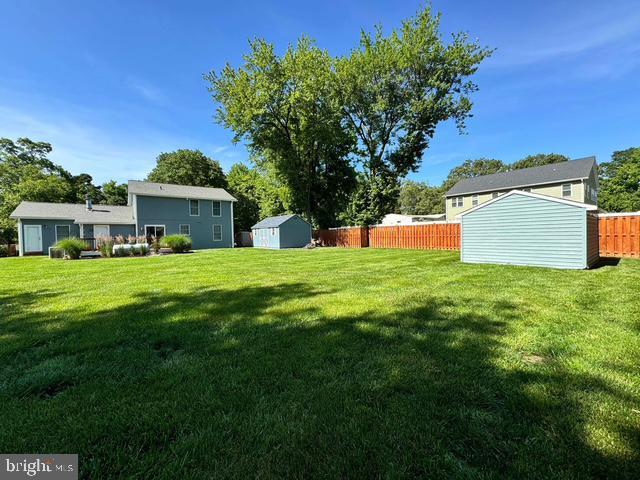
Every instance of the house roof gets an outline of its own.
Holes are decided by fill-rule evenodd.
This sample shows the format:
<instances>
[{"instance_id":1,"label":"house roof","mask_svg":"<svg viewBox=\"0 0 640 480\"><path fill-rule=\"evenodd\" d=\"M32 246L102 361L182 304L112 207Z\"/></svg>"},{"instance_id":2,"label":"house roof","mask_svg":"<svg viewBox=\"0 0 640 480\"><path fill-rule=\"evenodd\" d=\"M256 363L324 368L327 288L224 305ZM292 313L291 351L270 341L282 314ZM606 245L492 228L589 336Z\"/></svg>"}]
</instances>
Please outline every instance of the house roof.
<instances>
[{"instance_id":1,"label":"house roof","mask_svg":"<svg viewBox=\"0 0 640 480\"><path fill-rule=\"evenodd\" d=\"M276 228L289 220L294 217L297 217L304 221L305 220L295 214L288 214L290 215L285 215L270 217L264 219L260 221L256 224L251 227L252 229L271 228Z\"/></svg>"},{"instance_id":2,"label":"house roof","mask_svg":"<svg viewBox=\"0 0 640 480\"><path fill-rule=\"evenodd\" d=\"M455 184L445 195L447 197L451 196L508 189L521 188L537 185L562 182L562 181L579 180L588 178L596 162L595 156L542 166L528 168L464 179Z\"/></svg>"},{"instance_id":3,"label":"house roof","mask_svg":"<svg viewBox=\"0 0 640 480\"><path fill-rule=\"evenodd\" d=\"M135 224L132 206L94 205L92 210L87 210L85 204L33 202L23 201L18 206L12 213L10 217L14 219L50 219L71 220L79 224Z\"/></svg>"},{"instance_id":4,"label":"house roof","mask_svg":"<svg viewBox=\"0 0 640 480\"><path fill-rule=\"evenodd\" d=\"M209 200L236 201L236 199L225 190L221 188L214 188L168 184L129 180L128 183L128 193L138 195L183 198Z\"/></svg>"},{"instance_id":5,"label":"house roof","mask_svg":"<svg viewBox=\"0 0 640 480\"><path fill-rule=\"evenodd\" d=\"M574 201L542 194L518 190L513 190L505 194L478 205L457 215L456 218L459 218L485 207L503 200L513 195L519 195L568 205L581 208L590 211L598 211L598 206Z\"/></svg>"}]
</instances>

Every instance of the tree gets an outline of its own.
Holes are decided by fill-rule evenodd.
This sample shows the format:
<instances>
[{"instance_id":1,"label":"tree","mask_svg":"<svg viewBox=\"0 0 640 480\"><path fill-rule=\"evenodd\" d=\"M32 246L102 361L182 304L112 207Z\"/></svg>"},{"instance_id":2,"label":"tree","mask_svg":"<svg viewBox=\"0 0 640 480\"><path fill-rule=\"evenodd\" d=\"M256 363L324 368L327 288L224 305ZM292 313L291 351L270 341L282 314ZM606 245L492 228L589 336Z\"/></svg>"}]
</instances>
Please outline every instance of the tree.
<instances>
[{"instance_id":1,"label":"tree","mask_svg":"<svg viewBox=\"0 0 640 480\"><path fill-rule=\"evenodd\" d=\"M234 219L235 231L248 231L260 218L260 200L259 196L260 180L260 175L255 169L251 169L245 165L239 163L233 165L227 175L228 188L230 192L237 200L234 206Z\"/></svg>"},{"instance_id":2,"label":"tree","mask_svg":"<svg viewBox=\"0 0 640 480\"><path fill-rule=\"evenodd\" d=\"M400 213L408 215L423 215L443 213L445 210L444 198L442 188L431 186L425 183L410 181L405 181L401 187L399 198L399 209Z\"/></svg>"},{"instance_id":3,"label":"tree","mask_svg":"<svg viewBox=\"0 0 640 480\"><path fill-rule=\"evenodd\" d=\"M540 154L530 155L509 165L509 169L512 170L534 167L557 163L564 162L569 160L569 158L563 155L553 153L549 154L545 154L539 153Z\"/></svg>"},{"instance_id":4,"label":"tree","mask_svg":"<svg viewBox=\"0 0 640 480\"><path fill-rule=\"evenodd\" d=\"M600 187L598 202L599 206L605 210L613 212L634 211L640 211L640 148L636 147L620 151L615 151L610 162L601 164L599 169Z\"/></svg>"},{"instance_id":5,"label":"tree","mask_svg":"<svg viewBox=\"0 0 640 480\"><path fill-rule=\"evenodd\" d=\"M220 74L213 72L206 76L214 100L218 105L216 120L234 132L234 143L245 139L252 154L252 160L261 168L266 170L287 188L291 196L291 207L297 213L301 213L310 221L321 226L336 218L339 210L355 185L355 175L348 158L355 141L350 131L342 126L342 110L335 93L335 80L332 70L333 61L326 51L321 50L308 38L302 37L295 46L290 46L282 57L277 56L272 45L260 39L250 43L250 53L244 57L244 64L236 69L227 65Z\"/></svg>"},{"instance_id":6,"label":"tree","mask_svg":"<svg viewBox=\"0 0 640 480\"><path fill-rule=\"evenodd\" d=\"M430 8L426 7L413 18L403 22L401 29L385 37L381 27L377 27L373 36L363 31L359 47L337 62L338 86L346 122L359 140L358 156L364 172L354 201L367 211L358 215L357 222L377 222L394 208L394 202L388 202L389 193L399 190L399 180L419 166L423 154L439 123L450 119L454 120L459 130L463 131L472 106L470 96L478 87L467 78L475 73L480 63L491 54L491 50L482 47L476 42L469 42L466 33L455 34L450 44L444 45L439 32L440 15L432 16Z\"/></svg>"},{"instance_id":7,"label":"tree","mask_svg":"<svg viewBox=\"0 0 640 480\"><path fill-rule=\"evenodd\" d=\"M443 184L442 189L445 193L458 182L463 179L469 178L507 171L508 167L501 160L493 159L482 158L478 159L470 159L466 160L460 165L452 169L449 173Z\"/></svg>"},{"instance_id":8,"label":"tree","mask_svg":"<svg viewBox=\"0 0 640 480\"><path fill-rule=\"evenodd\" d=\"M45 142L36 142L26 138L20 138L15 141L5 138L0 138L0 236L4 242L16 242L17 234L15 221L8 217L22 200L46 202L74 202L78 196L78 184L73 182L73 176L60 166L55 164L46 157L53 151L51 145Z\"/></svg>"},{"instance_id":9,"label":"tree","mask_svg":"<svg viewBox=\"0 0 640 480\"><path fill-rule=\"evenodd\" d=\"M127 205L128 201L128 188L127 184L119 184L113 179L102 184L101 188L102 192L102 203L109 205Z\"/></svg>"},{"instance_id":10,"label":"tree","mask_svg":"<svg viewBox=\"0 0 640 480\"><path fill-rule=\"evenodd\" d=\"M176 151L168 153L161 153L157 158L157 162L156 166L148 175L147 180L152 182L194 186L226 188L227 184L223 170L218 162L204 155L201 151L197 150L180 149Z\"/></svg>"}]
</instances>

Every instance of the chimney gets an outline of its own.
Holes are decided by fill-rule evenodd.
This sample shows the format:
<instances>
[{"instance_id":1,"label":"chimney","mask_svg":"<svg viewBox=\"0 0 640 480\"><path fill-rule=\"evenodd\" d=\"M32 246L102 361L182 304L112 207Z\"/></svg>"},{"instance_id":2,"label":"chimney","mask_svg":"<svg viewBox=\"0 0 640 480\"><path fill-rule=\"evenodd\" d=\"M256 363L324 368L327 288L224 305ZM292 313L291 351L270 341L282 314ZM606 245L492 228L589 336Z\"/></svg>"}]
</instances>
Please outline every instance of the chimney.
<instances>
[{"instance_id":1,"label":"chimney","mask_svg":"<svg viewBox=\"0 0 640 480\"><path fill-rule=\"evenodd\" d=\"M86 210L88 211L92 211L92 201L90 197L87 197L86 200Z\"/></svg>"}]
</instances>

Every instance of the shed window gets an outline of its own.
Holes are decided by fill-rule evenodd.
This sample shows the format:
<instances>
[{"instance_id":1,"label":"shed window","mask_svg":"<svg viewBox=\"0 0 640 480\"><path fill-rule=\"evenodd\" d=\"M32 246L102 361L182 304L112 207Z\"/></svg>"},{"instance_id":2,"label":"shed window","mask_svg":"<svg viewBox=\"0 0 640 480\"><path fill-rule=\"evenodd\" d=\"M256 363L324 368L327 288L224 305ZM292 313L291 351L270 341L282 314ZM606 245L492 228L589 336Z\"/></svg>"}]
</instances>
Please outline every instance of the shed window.
<instances>
[{"instance_id":1,"label":"shed window","mask_svg":"<svg viewBox=\"0 0 640 480\"><path fill-rule=\"evenodd\" d=\"M190 236L190 224L180 224L179 227L180 234Z\"/></svg>"},{"instance_id":2,"label":"shed window","mask_svg":"<svg viewBox=\"0 0 640 480\"><path fill-rule=\"evenodd\" d=\"M216 241L221 241L222 239L222 225L213 225L213 240Z\"/></svg>"},{"instance_id":3,"label":"shed window","mask_svg":"<svg viewBox=\"0 0 640 480\"><path fill-rule=\"evenodd\" d=\"M220 217L221 215L221 202L219 201L213 201L212 204L212 213L213 217Z\"/></svg>"},{"instance_id":4,"label":"shed window","mask_svg":"<svg viewBox=\"0 0 640 480\"><path fill-rule=\"evenodd\" d=\"M571 197L572 193L572 185L570 184L563 184L562 187L562 196L565 197Z\"/></svg>"},{"instance_id":5,"label":"shed window","mask_svg":"<svg viewBox=\"0 0 640 480\"><path fill-rule=\"evenodd\" d=\"M274 228L270 228L270 232L272 236L275 236L276 232L276 229Z\"/></svg>"},{"instance_id":6,"label":"shed window","mask_svg":"<svg viewBox=\"0 0 640 480\"><path fill-rule=\"evenodd\" d=\"M452 200L452 207L462 207L464 203L463 201L463 197L453 197Z\"/></svg>"},{"instance_id":7,"label":"shed window","mask_svg":"<svg viewBox=\"0 0 640 480\"><path fill-rule=\"evenodd\" d=\"M68 225L56 225L55 230L56 237L56 241L62 240L70 237L70 226Z\"/></svg>"},{"instance_id":8,"label":"shed window","mask_svg":"<svg viewBox=\"0 0 640 480\"><path fill-rule=\"evenodd\" d=\"M472 198L472 206L477 206L479 203L479 196L477 195L473 195Z\"/></svg>"},{"instance_id":9,"label":"shed window","mask_svg":"<svg viewBox=\"0 0 640 480\"><path fill-rule=\"evenodd\" d=\"M190 216L200 216L199 200L189 200L189 206Z\"/></svg>"}]
</instances>

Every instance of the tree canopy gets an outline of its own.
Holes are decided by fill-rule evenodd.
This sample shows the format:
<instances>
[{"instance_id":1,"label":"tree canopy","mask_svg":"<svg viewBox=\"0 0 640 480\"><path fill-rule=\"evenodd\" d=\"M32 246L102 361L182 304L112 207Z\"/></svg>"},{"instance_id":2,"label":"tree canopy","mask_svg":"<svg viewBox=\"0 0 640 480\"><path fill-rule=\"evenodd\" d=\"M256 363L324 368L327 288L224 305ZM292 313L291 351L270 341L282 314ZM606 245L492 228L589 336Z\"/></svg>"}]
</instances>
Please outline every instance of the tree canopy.
<instances>
[{"instance_id":1,"label":"tree canopy","mask_svg":"<svg viewBox=\"0 0 640 480\"><path fill-rule=\"evenodd\" d=\"M157 158L157 162L155 168L147 175L147 180L153 182L207 187L224 188L227 186L226 178L220 164L216 161L206 156L199 150L180 149L173 152L161 153Z\"/></svg>"},{"instance_id":2,"label":"tree canopy","mask_svg":"<svg viewBox=\"0 0 640 480\"><path fill-rule=\"evenodd\" d=\"M554 153L546 154L538 153L540 154L530 155L511 164L509 167L510 170L515 170L520 169L540 166L568 161L569 159L567 156L559 154Z\"/></svg>"},{"instance_id":3,"label":"tree canopy","mask_svg":"<svg viewBox=\"0 0 640 480\"><path fill-rule=\"evenodd\" d=\"M408 215L423 215L443 213L445 210L443 191L442 187L431 186L424 182L404 181L400 190L398 210L400 213Z\"/></svg>"},{"instance_id":4,"label":"tree canopy","mask_svg":"<svg viewBox=\"0 0 640 480\"><path fill-rule=\"evenodd\" d=\"M99 202L100 203L108 205L127 205L128 199L128 188L127 184L119 184L113 179L102 184L101 189L101 198Z\"/></svg>"},{"instance_id":5,"label":"tree canopy","mask_svg":"<svg viewBox=\"0 0 640 480\"><path fill-rule=\"evenodd\" d=\"M613 153L611 161L600 165L600 189L598 201L599 206L605 210L613 212L630 211L640 211L640 147L635 147Z\"/></svg>"}]
</instances>

